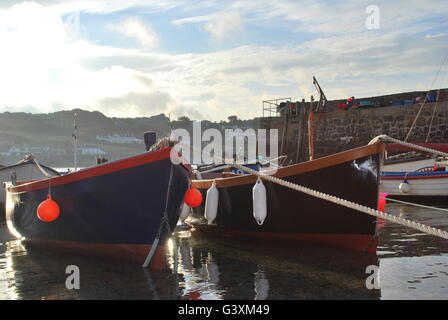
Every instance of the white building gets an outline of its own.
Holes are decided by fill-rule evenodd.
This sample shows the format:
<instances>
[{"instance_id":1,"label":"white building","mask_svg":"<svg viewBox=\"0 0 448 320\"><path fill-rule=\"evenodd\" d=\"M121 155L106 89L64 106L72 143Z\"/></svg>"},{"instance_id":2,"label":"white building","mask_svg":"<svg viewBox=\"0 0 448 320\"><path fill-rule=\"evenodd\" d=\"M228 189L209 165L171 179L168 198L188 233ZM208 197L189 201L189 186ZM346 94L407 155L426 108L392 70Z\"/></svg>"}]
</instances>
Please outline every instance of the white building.
<instances>
[{"instance_id":1,"label":"white building","mask_svg":"<svg viewBox=\"0 0 448 320\"><path fill-rule=\"evenodd\" d=\"M101 149L97 147L80 147L82 148L78 148L78 152L82 155L104 155L107 153Z\"/></svg>"},{"instance_id":2,"label":"white building","mask_svg":"<svg viewBox=\"0 0 448 320\"><path fill-rule=\"evenodd\" d=\"M112 143L128 144L132 143L141 144L143 143L143 139L140 139L133 136L122 136L116 133L112 135L108 134L109 135L97 135L96 138L99 141L106 141Z\"/></svg>"}]
</instances>

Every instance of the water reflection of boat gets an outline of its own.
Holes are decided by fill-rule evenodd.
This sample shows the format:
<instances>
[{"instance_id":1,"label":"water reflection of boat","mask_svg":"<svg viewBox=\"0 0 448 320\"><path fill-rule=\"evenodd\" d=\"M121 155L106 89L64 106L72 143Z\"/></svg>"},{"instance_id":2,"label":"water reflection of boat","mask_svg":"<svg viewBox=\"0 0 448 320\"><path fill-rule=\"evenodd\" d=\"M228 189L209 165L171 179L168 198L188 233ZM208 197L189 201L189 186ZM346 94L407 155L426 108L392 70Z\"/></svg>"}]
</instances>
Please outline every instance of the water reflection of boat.
<instances>
[{"instance_id":1,"label":"water reflection of boat","mask_svg":"<svg viewBox=\"0 0 448 320\"><path fill-rule=\"evenodd\" d=\"M61 176L30 182L21 182L7 187L7 197L6 214L9 231L17 237L31 243L98 256L110 257L142 264L158 234L163 219L167 219L172 231L179 218L183 197L189 182L189 170L183 164L175 165L170 158L171 147L166 147L159 150L89 168ZM60 216L54 222L43 222L37 216L36 211L40 203L44 201L50 193L60 208ZM166 228L161 228L160 245L170 234Z\"/></svg>"},{"instance_id":2,"label":"water reflection of boat","mask_svg":"<svg viewBox=\"0 0 448 320\"><path fill-rule=\"evenodd\" d=\"M253 186L257 179L252 175L246 175L227 177L223 174L221 178L213 177L209 179L203 175L203 179L193 181L193 185L202 190L204 197L208 188L214 183L219 190L219 202L217 216L210 226L204 218L204 204L189 221L199 231L230 236L238 236L265 239L315 243L374 252L376 248L376 218L355 211L339 205L304 194L270 182L265 182L267 193L267 217L263 225L259 225L253 216ZM380 155L384 149L384 145L380 143L370 145L322 158L277 169L276 177L373 208L377 208L379 179Z\"/></svg>"},{"instance_id":3,"label":"water reflection of boat","mask_svg":"<svg viewBox=\"0 0 448 320\"><path fill-rule=\"evenodd\" d=\"M320 247L291 247L283 246L273 243L262 246L256 243L242 242L235 239L226 239L203 237L193 232L191 237L184 237L178 238L179 265L178 270L183 280L179 283L180 295L187 299L195 300L204 299L238 299L242 300L253 299L257 300L272 299L376 299L380 298L380 290L368 290L365 285L367 276L365 272L367 265L379 265L376 255L340 249Z\"/></svg>"},{"instance_id":4,"label":"water reflection of boat","mask_svg":"<svg viewBox=\"0 0 448 320\"><path fill-rule=\"evenodd\" d=\"M0 271L0 275L5 275L0 283L0 298L11 300L64 300L145 299L157 300L162 299L180 299L177 293L176 286L171 270L154 270L139 268L126 264L110 264L100 260L78 255L62 254L23 244L18 239L7 243L6 247L5 259L0 259L5 265ZM67 289L66 282L69 275L64 272L69 265L78 267L80 271L80 289L72 290Z\"/></svg>"},{"instance_id":5,"label":"water reflection of boat","mask_svg":"<svg viewBox=\"0 0 448 320\"><path fill-rule=\"evenodd\" d=\"M36 159L31 155L29 155L24 159L16 164L4 167L0 167L0 185L7 181L28 181L32 180L43 179L49 176L58 176L59 174L57 171L47 166L38 163ZM0 221L4 221L6 193L2 186L0 193Z\"/></svg>"}]
</instances>

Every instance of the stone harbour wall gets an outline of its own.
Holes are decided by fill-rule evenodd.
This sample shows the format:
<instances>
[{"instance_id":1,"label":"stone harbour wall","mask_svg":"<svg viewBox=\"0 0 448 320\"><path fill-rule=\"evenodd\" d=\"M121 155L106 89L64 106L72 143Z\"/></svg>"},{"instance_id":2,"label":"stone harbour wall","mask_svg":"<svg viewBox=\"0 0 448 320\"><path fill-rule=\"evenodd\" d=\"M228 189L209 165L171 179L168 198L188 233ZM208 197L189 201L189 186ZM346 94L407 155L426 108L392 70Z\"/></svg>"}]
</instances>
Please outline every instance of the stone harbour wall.
<instances>
[{"instance_id":1,"label":"stone harbour wall","mask_svg":"<svg viewBox=\"0 0 448 320\"><path fill-rule=\"evenodd\" d=\"M404 140L412 125L420 109L420 104L413 105L382 107L367 109L358 109L347 111L336 111L325 113L313 113L312 121L314 150L314 158L321 157L368 144L370 140L381 134L386 134L397 139ZM260 124L261 128L270 129L275 128L279 130L279 144L280 152L288 155L291 162L308 160L308 114L301 114L297 116L291 116L286 122L284 118L263 118ZM430 135L428 142L441 143L448 143L448 101L435 103L427 103L423 108L408 141L413 142L425 142L429 129ZM434 111L434 117L430 126Z\"/></svg>"}]
</instances>

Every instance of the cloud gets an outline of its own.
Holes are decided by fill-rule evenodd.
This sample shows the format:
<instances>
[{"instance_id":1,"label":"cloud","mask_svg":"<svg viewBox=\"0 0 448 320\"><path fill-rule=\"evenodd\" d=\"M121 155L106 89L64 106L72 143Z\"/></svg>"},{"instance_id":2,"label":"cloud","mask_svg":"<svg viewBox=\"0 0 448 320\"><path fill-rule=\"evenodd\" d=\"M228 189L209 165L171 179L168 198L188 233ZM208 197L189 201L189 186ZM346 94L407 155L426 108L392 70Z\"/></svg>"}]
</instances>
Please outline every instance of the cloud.
<instances>
[{"instance_id":1,"label":"cloud","mask_svg":"<svg viewBox=\"0 0 448 320\"><path fill-rule=\"evenodd\" d=\"M147 12L153 12L155 13L179 7L190 1L191 0L154 0L148 1L142 0L105 0L39 0L38 3L61 14L64 14L76 12L82 12L107 15L106 14L123 11L134 8L139 8L143 9ZM3 6L9 7L10 3L15 1L5 0L8 2Z\"/></svg>"},{"instance_id":2,"label":"cloud","mask_svg":"<svg viewBox=\"0 0 448 320\"><path fill-rule=\"evenodd\" d=\"M214 39L221 40L241 30L243 25L241 15L237 12L228 12L218 15L206 22L204 28Z\"/></svg>"},{"instance_id":3,"label":"cloud","mask_svg":"<svg viewBox=\"0 0 448 320\"><path fill-rule=\"evenodd\" d=\"M0 11L0 37L2 41L2 50L0 50L0 85L2 89L2 94L0 98L0 109L4 111L9 110L19 110L34 112L38 109L42 112L50 112L68 107L80 107L92 110L97 107L109 115L117 115L126 116L128 110L124 108L120 109L110 109L102 103L106 98L119 101L119 97L128 97L142 105L142 95L147 94L150 101L173 100L160 92L154 85L148 89L149 82L143 83L138 67L132 68L124 67L112 62L94 69L87 68L83 62L99 57L106 57L124 55L137 57L138 51L115 48L91 44L81 38L73 37L71 32L67 29L64 21L58 12L33 2L24 2L13 6L9 10Z\"/></svg>"},{"instance_id":4,"label":"cloud","mask_svg":"<svg viewBox=\"0 0 448 320\"><path fill-rule=\"evenodd\" d=\"M243 26L243 19L238 11L231 11L227 12L216 12L212 14L207 15L190 17L179 19L173 20L172 23L176 25L180 25L192 23L203 23L204 30L208 32L213 39L220 41L227 38L236 33L242 30Z\"/></svg>"},{"instance_id":5,"label":"cloud","mask_svg":"<svg viewBox=\"0 0 448 320\"><path fill-rule=\"evenodd\" d=\"M143 23L139 18L135 17L129 17L119 24L109 24L108 27L112 30L128 37L133 38L139 41L144 47L151 48L155 46L158 42L158 38L156 33L151 26L147 23Z\"/></svg>"},{"instance_id":6,"label":"cloud","mask_svg":"<svg viewBox=\"0 0 448 320\"><path fill-rule=\"evenodd\" d=\"M311 78L315 74L329 99L343 98L354 95L358 97L412 90L427 90L447 50L446 23L437 18L448 13L448 8L432 0L427 1L438 10L432 12L414 0L391 2L379 1L382 22L380 30L368 31L364 27L366 1L317 2L313 0L295 1L280 0L275 2L265 0L255 1L238 0L230 2L212 1L92 1L71 0L67 1L42 0L43 5L33 2L24 2L0 11L0 38L2 42L0 53L0 111L15 110L48 112L75 107L101 111L110 116L147 116L152 114L171 113L173 118L186 115L194 119L221 120L234 113L243 119L261 115L262 100L281 97L306 98L315 93ZM170 23L187 27L194 23L199 24L213 39L225 42L231 36L246 32L261 25L279 28L273 36L292 31L299 38L273 44L253 41L223 50L208 47L200 52L192 52L186 47L182 53L155 52L147 49L170 39L157 35L139 12L165 12L175 8L180 18L173 20L172 14L159 17L170 27ZM138 40L142 47L128 48L113 47L106 41L90 42L85 34L73 34L66 26L66 15L78 11L100 14L105 21L109 13L114 11L113 20L125 16L121 23L111 27L125 36ZM87 30L90 26L81 15L81 24ZM128 8L136 17L129 17Z\"/></svg>"},{"instance_id":7,"label":"cloud","mask_svg":"<svg viewBox=\"0 0 448 320\"><path fill-rule=\"evenodd\" d=\"M110 116L117 116L125 114L128 117L137 117L148 116L163 112L163 113L167 112L171 104L174 104L172 99L169 94L156 91L152 92L131 92L119 97L107 97L101 98L98 102L98 108L102 110L107 110L106 114Z\"/></svg>"}]
</instances>

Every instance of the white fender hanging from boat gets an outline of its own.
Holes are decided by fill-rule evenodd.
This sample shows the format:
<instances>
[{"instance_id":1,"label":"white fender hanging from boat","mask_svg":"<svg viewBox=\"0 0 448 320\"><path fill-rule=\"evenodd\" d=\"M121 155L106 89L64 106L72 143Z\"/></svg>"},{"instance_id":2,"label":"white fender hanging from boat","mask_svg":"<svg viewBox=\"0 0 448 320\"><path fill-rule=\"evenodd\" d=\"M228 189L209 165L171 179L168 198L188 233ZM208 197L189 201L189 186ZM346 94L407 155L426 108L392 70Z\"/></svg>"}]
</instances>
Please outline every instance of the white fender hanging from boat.
<instances>
[{"instance_id":1,"label":"white fender hanging from boat","mask_svg":"<svg viewBox=\"0 0 448 320\"><path fill-rule=\"evenodd\" d=\"M209 225L210 224L216 219L218 207L219 197L219 192L216 186L215 182L213 182L212 186L208 189L206 197L205 210L205 217L207 220Z\"/></svg>"},{"instance_id":2,"label":"white fender hanging from boat","mask_svg":"<svg viewBox=\"0 0 448 320\"><path fill-rule=\"evenodd\" d=\"M400 183L399 187L399 191L402 193L409 193L411 191L411 187L409 183L408 183L406 179L401 183Z\"/></svg>"},{"instance_id":3,"label":"white fender hanging from boat","mask_svg":"<svg viewBox=\"0 0 448 320\"><path fill-rule=\"evenodd\" d=\"M259 177L253 188L253 215L255 219L259 225L263 225L265 218L266 220L267 214L267 202L266 189L263 183Z\"/></svg>"},{"instance_id":4,"label":"white fender hanging from boat","mask_svg":"<svg viewBox=\"0 0 448 320\"><path fill-rule=\"evenodd\" d=\"M183 223L187 218L190 214L191 209L184 201L182 206L179 220Z\"/></svg>"}]
</instances>

